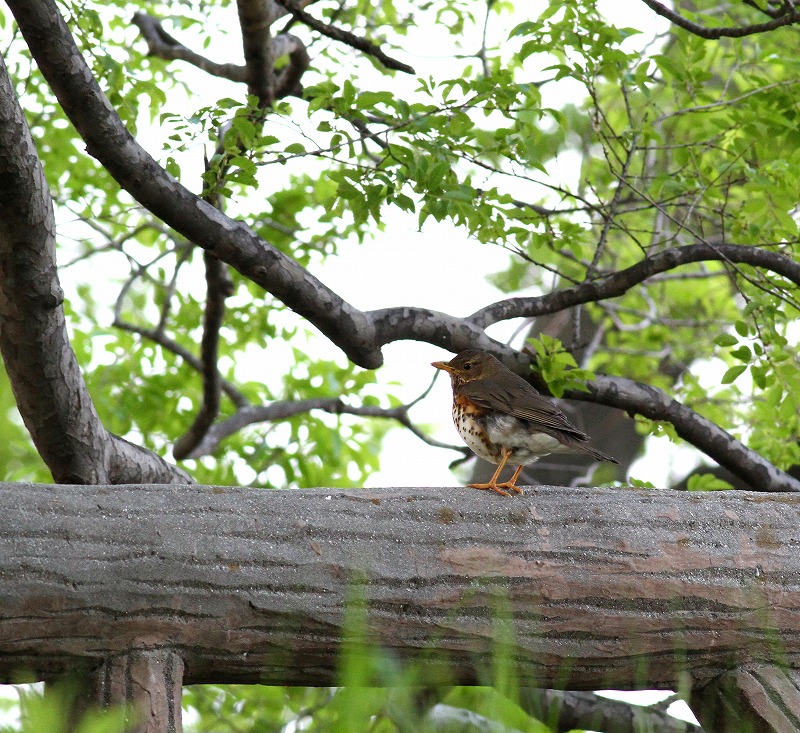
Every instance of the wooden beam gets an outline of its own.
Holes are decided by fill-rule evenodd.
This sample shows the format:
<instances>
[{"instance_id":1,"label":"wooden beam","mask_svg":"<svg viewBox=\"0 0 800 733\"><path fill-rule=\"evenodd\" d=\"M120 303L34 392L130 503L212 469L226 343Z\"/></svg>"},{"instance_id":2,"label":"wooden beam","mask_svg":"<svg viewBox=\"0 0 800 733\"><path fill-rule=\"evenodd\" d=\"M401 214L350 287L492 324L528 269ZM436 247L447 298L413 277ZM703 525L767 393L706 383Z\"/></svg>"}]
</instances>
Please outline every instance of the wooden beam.
<instances>
[{"instance_id":1,"label":"wooden beam","mask_svg":"<svg viewBox=\"0 0 800 733\"><path fill-rule=\"evenodd\" d=\"M347 609L364 604L366 635L396 659L417 664L429 684L491 682L492 662L501 647L523 685L569 689L686 688L690 677L698 690L734 667L775 663L800 670L800 553L796 553L800 496L737 492L687 493L655 490L528 488L523 498L505 498L465 488L276 491L194 486L130 486L96 487L0 484L0 678L10 681L22 671L44 678L80 668L95 669L103 660L134 651L173 649L185 663L185 682L328 685L334 682Z\"/></svg>"}]
</instances>

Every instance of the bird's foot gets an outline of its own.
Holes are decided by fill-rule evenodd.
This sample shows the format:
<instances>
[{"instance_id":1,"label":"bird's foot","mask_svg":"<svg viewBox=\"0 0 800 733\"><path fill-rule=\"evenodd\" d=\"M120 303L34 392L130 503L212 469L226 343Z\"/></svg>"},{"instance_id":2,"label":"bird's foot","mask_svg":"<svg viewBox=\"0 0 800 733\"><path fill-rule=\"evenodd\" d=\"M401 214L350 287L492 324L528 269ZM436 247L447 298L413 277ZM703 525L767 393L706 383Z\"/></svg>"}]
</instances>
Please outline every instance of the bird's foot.
<instances>
[{"instance_id":1,"label":"bird's foot","mask_svg":"<svg viewBox=\"0 0 800 733\"><path fill-rule=\"evenodd\" d=\"M523 493L522 489L517 487L513 481L503 482L504 483L497 484L497 488L506 489L511 489L519 494Z\"/></svg>"},{"instance_id":2,"label":"bird's foot","mask_svg":"<svg viewBox=\"0 0 800 733\"><path fill-rule=\"evenodd\" d=\"M504 491L501 487L512 488L519 492L521 491L515 487L510 487L505 484L498 485L496 482L490 482L488 483L481 483L469 484L468 487L483 490L493 490L498 494L504 496L511 496L508 492Z\"/></svg>"}]
</instances>

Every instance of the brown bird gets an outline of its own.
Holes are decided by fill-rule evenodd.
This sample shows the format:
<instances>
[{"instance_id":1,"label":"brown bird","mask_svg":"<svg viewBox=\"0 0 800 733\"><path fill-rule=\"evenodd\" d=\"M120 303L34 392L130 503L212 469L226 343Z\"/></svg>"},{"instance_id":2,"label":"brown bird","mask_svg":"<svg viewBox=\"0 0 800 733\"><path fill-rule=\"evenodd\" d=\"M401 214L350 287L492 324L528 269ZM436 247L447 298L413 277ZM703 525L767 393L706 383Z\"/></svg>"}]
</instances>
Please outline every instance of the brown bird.
<instances>
[{"instance_id":1,"label":"brown bird","mask_svg":"<svg viewBox=\"0 0 800 733\"><path fill-rule=\"evenodd\" d=\"M510 496L503 488L523 493L515 484L524 466L552 453L586 453L602 461L619 462L587 444L588 436L572 425L550 399L540 394L536 389L490 354L476 350L465 350L448 362L432 362L433 366L449 373L453 391L452 415L458 432L469 448L480 457L499 466L489 482L470 484L471 488L492 490L501 495ZM503 483L497 483L501 471L510 459L518 466L511 479Z\"/></svg>"}]
</instances>

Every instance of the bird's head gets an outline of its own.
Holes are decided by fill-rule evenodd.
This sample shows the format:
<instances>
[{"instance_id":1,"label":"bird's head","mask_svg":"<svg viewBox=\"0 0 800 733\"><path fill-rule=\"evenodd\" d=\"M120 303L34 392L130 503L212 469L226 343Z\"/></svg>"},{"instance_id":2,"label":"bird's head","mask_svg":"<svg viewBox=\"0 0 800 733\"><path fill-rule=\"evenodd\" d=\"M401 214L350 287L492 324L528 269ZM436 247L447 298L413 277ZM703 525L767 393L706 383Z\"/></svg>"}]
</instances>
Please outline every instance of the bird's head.
<instances>
[{"instance_id":1,"label":"bird's head","mask_svg":"<svg viewBox=\"0 0 800 733\"><path fill-rule=\"evenodd\" d=\"M461 352L448 362L437 361L432 363L433 366L449 373L453 386L480 379L486 378L504 369L503 365L494 357L487 353L476 350L466 350Z\"/></svg>"}]
</instances>

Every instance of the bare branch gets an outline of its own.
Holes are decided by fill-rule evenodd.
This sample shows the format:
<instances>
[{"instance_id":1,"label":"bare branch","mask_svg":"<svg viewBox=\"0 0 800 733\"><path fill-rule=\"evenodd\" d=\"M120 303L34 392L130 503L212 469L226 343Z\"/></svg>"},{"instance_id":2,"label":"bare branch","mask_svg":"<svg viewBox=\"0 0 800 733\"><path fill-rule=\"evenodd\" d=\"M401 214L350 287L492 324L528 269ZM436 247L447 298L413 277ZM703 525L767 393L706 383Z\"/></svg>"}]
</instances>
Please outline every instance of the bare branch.
<instances>
[{"instance_id":1,"label":"bare branch","mask_svg":"<svg viewBox=\"0 0 800 733\"><path fill-rule=\"evenodd\" d=\"M656 0L641 0L656 13L678 26L700 37L713 40L725 37L738 38L774 30L778 28L800 22L800 14L796 10L787 8L784 13L767 22L737 27L726 27L710 28L690 21Z\"/></svg>"},{"instance_id":2,"label":"bare branch","mask_svg":"<svg viewBox=\"0 0 800 733\"><path fill-rule=\"evenodd\" d=\"M303 10L297 0L275 0L275 2L285 8L296 18L311 28L332 39L341 42L376 58L387 68L410 74L416 73L412 67L388 56L381 50L379 46L364 38L355 35L335 26L330 25L318 20Z\"/></svg>"},{"instance_id":3,"label":"bare branch","mask_svg":"<svg viewBox=\"0 0 800 733\"><path fill-rule=\"evenodd\" d=\"M131 20L139 29L147 43L149 54L167 60L181 60L189 63L212 75L240 83L247 82L247 67L235 64L222 64L216 63L191 50L182 44L164 30L159 20L148 14L141 12L136 12Z\"/></svg>"}]
</instances>

